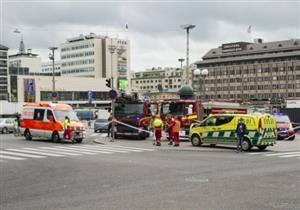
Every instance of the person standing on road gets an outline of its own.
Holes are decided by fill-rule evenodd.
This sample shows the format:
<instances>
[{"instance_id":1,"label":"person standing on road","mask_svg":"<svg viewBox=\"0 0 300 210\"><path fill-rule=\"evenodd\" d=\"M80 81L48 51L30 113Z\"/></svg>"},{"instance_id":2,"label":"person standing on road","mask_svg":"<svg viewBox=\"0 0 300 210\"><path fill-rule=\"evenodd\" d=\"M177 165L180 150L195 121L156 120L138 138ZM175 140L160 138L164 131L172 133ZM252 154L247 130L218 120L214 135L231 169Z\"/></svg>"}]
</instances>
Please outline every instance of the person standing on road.
<instances>
[{"instance_id":1,"label":"person standing on road","mask_svg":"<svg viewBox=\"0 0 300 210\"><path fill-rule=\"evenodd\" d=\"M244 139L244 136L246 132L246 124L244 122L243 118L241 118L240 117L239 122L236 129L236 133L238 137L237 148L237 152L241 151L241 152L243 151L242 147L242 143Z\"/></svg>"},{"instance_id":2,"label":"person standing on road","mask_svg":"<svg viewBox=\"0 0 300 210\"><path fill-rule=\"evenodd\" d=\"M162 135L163 123L161 119L155 115L154 114L153 126L155 134L156 146L161 146L161 141L160 143Z\"/></svg>"},{"instance_id":3,"label":"person standing on road","mask_svg":"<svg viewBox=\"0 0 300 210\"><path fill-rule=\"evenodd\" d=\"M107 137L110 137L110 134L112 137L112 122L113 118L111 113L110 115L107 120L108 120L108 124Z\"/></svg>"},{"instance_id":4,"label":"person standing on road","mask_svg":"<svg viewBox=\"0 0 300 210\"><path fill-rule=\"evenodd\" d=\"M168 144L168 145L172 145L173 143L173 137L172 128L175 124L175 122L174 118L170 115L168 115L166 121L167 125L166 123L167 130L169 143Z\"/></svg>"},{"instance_id":5,"label":"person standing on road","mask_svg":"<svg viewBox=\"0 0 300 210\"><path fill-rule=\"evenodd\" d=\"M68 139L72 139L72 131L70 127L70 120L68 116L66 116L64 121L63 123L64 131L63 138L66 139L66 138Z\"/></svg>"},{"instance_id":6,"label":"person standing on road","mask_svg":"<svg viewBox=\"0 0 300 210\"><path fill-rule=\"evenodd\" d=\"M180 143L179 132L180 134L181 124L179 118L179 117L174 120L174 125L172 127L172 134L174 143L174 147L178 147Z\"/></svg>"}]
</instances>

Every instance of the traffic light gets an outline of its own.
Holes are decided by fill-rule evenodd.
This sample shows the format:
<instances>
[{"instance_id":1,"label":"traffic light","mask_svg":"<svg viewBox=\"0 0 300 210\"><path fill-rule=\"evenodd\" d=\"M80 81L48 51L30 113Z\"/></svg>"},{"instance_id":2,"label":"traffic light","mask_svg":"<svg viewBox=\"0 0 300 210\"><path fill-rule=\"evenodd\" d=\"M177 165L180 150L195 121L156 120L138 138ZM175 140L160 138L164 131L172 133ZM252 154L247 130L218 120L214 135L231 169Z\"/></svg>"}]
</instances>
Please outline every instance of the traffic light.
<instances>
[{"instance_id":1,"label":"traffic light","mask_svg":"<svg viewBox=\"0 0 300 210\"><path fill-rule=\"evenodd\" d=\"M106 79L106 86L110 88L111 88L111 79Z\"/></svg>"}]
</instances>

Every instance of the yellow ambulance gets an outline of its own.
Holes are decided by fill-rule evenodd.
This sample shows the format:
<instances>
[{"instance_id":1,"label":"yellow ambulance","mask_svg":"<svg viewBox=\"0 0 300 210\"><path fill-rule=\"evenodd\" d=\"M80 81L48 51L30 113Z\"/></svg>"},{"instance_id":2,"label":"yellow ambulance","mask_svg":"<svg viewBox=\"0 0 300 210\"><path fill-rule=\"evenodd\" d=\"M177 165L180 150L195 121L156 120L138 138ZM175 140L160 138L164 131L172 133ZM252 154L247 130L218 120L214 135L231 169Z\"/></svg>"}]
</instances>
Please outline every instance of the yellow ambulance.
<instances>
[{"instance_id":1,"label":"yellow ambulance","mask_svg":"<svg viewBox=\"0 0 300 210\"><path fill-rule=\"evenodd\" d=\"M254 146L258 147L261 150L263 150L269 146L273 146L276 142L277 135L276 122L274 117L268 114L214 114L208 116L205 120L191 125L190 130L189 139L193 146L199 146L202 144L210 144L212 147L218 144L223 145L237 145L237 139L236 130L238 122L242 118L246 125L246 133L244 137L244 141L242 143L242 149L246 151L250 150Z\"/></svg>"}]
</instances>

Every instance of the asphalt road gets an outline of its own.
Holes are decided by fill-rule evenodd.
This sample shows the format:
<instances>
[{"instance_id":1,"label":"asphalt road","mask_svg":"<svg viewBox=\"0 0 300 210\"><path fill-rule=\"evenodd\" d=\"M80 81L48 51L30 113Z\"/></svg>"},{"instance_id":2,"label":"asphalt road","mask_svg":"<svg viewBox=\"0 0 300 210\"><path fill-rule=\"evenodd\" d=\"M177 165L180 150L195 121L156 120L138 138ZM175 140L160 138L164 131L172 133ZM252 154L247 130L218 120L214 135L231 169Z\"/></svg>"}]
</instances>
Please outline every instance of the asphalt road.
<instances>
[{"instance_id":1,"label":"asphalt road","mask_svg":"<svg viewBox=\"0 0 300 210\"><path fill-rule=\"evenodd\" d=\"M0 148L3 156L18 157L19 160L0 158L0 210L7 210L20 209L24 210L57 209L98 209L126 210L157 209L194 209L213 210L226 209L235 210L261 209L266 210L270 209L287 210L300 209L300 170L299 147L300 139L298 135L292 145L281 141L279 147L285 149L271 151L271 149L264 153L236 153L234 149L228 148L199 148L199 152L183 150L161 150L139 141L131 141L129 146L125 147L124 144L105 145L93 144L92 139L97 136L90 134L89 138L81 145L73 145L69 143L57 144L45 140L26 141L21 137L14 137L10 135L0 135ZM26 156L17 156L16 153L21 154ZM32 153L25 153L26 149Z\"/></svg>"}]
</instances>

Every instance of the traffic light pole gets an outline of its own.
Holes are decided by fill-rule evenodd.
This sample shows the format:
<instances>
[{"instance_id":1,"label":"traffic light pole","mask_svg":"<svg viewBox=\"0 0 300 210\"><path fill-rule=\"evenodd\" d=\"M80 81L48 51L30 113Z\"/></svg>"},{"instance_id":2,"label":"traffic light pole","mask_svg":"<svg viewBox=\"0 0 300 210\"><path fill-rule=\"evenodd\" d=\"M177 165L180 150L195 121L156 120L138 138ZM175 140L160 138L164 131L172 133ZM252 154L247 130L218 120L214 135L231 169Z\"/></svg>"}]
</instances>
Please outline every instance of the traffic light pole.
<instances>
[{"instance_id":1,"label":"traffic light pole","mask_svg":"<svg viewBox=\"0 0 300 210\"><path fill-rule=\"evenodd\" d=\"M112 109L111 107L112 116L112 120L115 120L115 99L112 99L112 105L111 103ZM110 136L112 136L112 140L110 141L114 141L115 139L115 123L116 122L112 121L112 125L111 127L112 131L112 135ZM114 89L114 85L113 76L111 78L112 89Z\"/></svg>"},{"instance_id":2,"label":"traffic light pole","mask_svg":"<svg viewBox=\"0 0 300 210\"><path fill-rule=\"evenodd\" d=\"M115 99L112 99L111 108L112 120L113 120L111 125L112 133L111 132L112 136L111 142L112 141L116 140L115 139L115 121L114 123L115 117ZM116 47L112 45L112 39L110 40L111 42L110 50L111 54L111 87L113 91L114 89L114 83L113 66L113 55L116 49Z\"/></svg>"}]
</instances>

